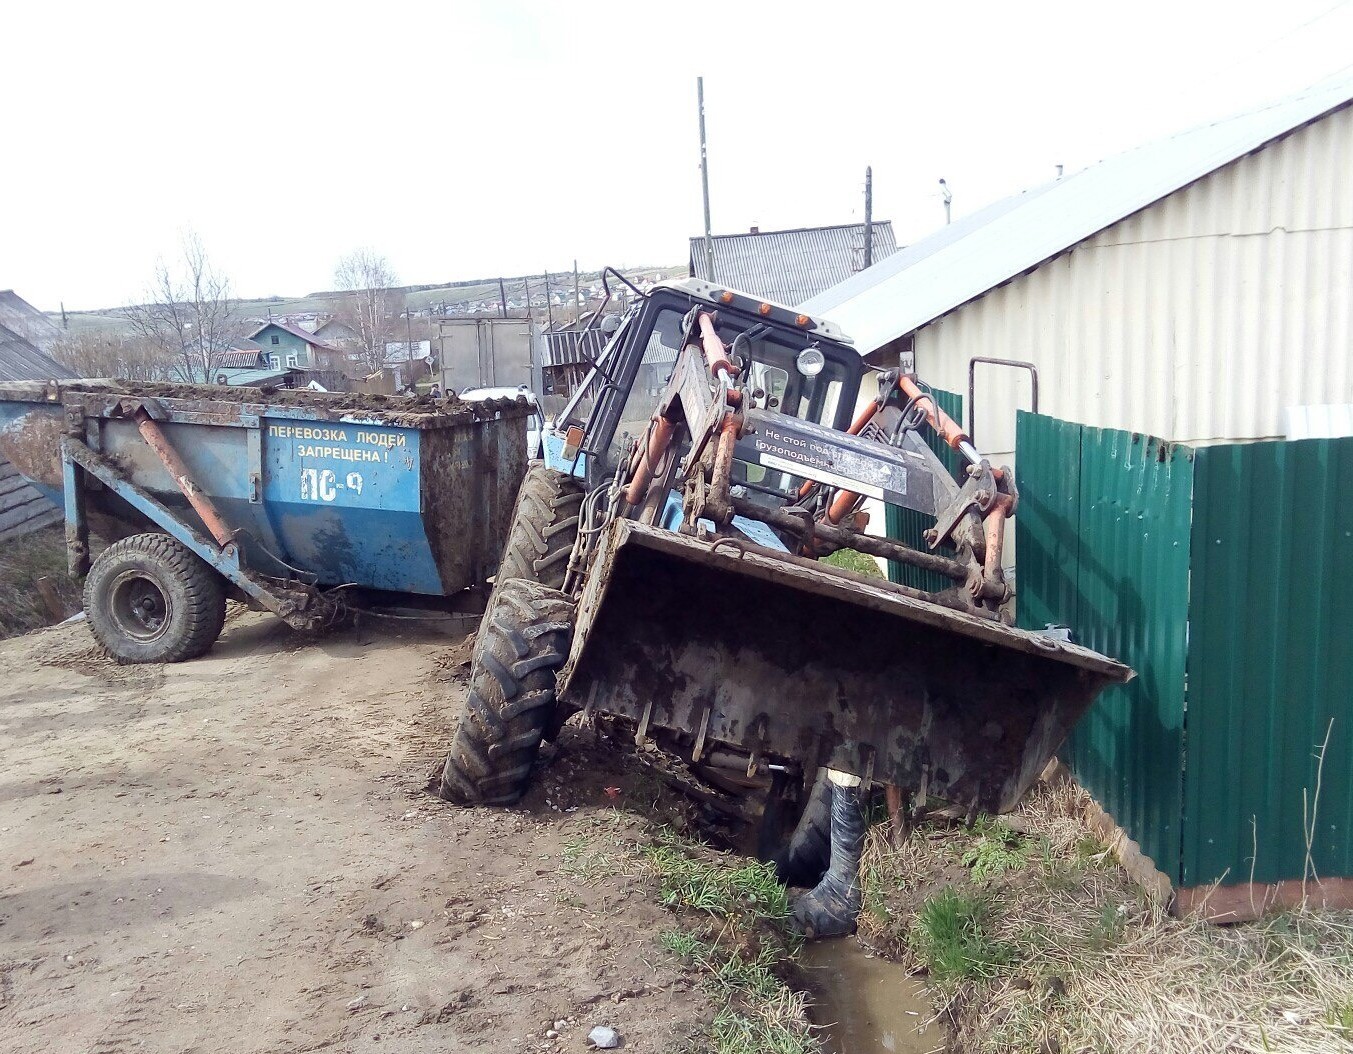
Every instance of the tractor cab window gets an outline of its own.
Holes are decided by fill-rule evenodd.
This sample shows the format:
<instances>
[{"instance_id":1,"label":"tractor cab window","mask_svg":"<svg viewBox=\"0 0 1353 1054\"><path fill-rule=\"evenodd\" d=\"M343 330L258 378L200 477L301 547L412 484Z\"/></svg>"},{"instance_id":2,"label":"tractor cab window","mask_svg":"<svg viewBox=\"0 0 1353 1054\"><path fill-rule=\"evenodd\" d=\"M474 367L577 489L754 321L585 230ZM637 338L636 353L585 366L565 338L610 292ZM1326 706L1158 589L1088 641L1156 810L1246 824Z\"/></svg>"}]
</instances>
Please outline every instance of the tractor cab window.
<instances>
[{"instance_id":1,"label":"tractor cab window","mask_svg":"<svg viewBox=\"0 0 1353 1054\"><path fill-rule=\"evenodd\" d=\"M682 313L672 309L663 309L657 314L627 399L622 407L619 420L606 453L607 472L612 471L630 439L639 439L644 434L674 369L681 342Z\"/></svg>"},{"instance_id":2,"label":"tractor cab window","mask_svg":"<svg viewBox=\"0 0 1353 1054\"><path fill-rule=\"evenodd\" d=\"M836 420L848 378L847 367L829 357L823 370L814 378L804 378L798 371L795 360L806 344L803 334L780 330L765 324L740 320L730 315L722 316L716 329L724 345L751 363L745 387L765 393L761 404L774 411L844 429L846 425ZM642 438L674 369L680 349L685 309L663 306L655 313L636 372L605 453L593 466L600 475L609 477L630 441ZM747 467L739 462L735 468L735 479L746 479Z\"/></svg>"}]
</instances>

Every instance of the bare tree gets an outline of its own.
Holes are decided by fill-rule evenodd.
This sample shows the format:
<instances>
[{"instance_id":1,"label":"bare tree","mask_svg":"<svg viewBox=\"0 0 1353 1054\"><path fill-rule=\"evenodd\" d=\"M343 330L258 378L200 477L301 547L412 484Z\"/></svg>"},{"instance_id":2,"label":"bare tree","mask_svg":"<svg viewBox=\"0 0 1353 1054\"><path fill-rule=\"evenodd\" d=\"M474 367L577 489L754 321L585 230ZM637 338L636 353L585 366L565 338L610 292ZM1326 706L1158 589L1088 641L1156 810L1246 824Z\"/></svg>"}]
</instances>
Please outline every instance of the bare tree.
<instances>
[{"instance_id":1,"label":"bare tree","mask_svg":"<svg viewBox=\"0 0 1353 1054\"><path fill-rule=\"evenodd\" d=\"M386 344L397 339L398 321L405 307L403 294L394 288L397 279L387 259L371 250L364 248L349 253L340 260L335 272L335 287L345 292L335 316L357 335L357 353L368 372L374 372L384 365Z\"/></svg>"},{"instance_id":2,"label":"bare tree","mask_svg":"<svg viewBox=\"0 0 1353 1054\"><path fill-rule=\"evenodd\" d=\"M170 375L171 360L160 346L137 335L128 336L101 331L88 331L80 333L68 333L52 346L51 353L56 360L84 378L112 378L141 381L163 380Z\"/></svg>"},{"instance_id":3,"label":"bare tree","mask_svg":"<svg viewBox=\"0 0 1353 1054\"><path fill-rule=\"evenodd\" d=\"M199 237L190 232L182 239L182 272L175 274L163 260L158 266L145 304L127 306L121 313L139 339L161 350L170 363L171 370L186 381L210 382L232 342L242 335L242 324L237 311L237 302L232 299L229 280L213 268Z\"/></svg>"}]
</instances>

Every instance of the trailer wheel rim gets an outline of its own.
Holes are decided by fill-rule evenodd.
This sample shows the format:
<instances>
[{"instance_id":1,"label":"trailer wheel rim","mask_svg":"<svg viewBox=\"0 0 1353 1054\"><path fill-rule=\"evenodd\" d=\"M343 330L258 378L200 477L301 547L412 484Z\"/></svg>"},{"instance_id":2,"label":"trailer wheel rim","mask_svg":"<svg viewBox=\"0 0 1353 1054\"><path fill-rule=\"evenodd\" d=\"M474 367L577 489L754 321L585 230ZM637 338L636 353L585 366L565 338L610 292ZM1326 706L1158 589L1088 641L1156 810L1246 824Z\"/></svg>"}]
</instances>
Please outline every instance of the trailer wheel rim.
<instances>
[{"instance_id":1,"label":"trailer wheel rim","mask_svg":"<svg viewBox=\"0 0 1353 1054\"><path fill-rule=\"evenodd\" d=\"M172 603L168 595L155 578L143 572L130 570L118 575L110 587L110 614L119 632L126 637L139 643L151 643L162 637L167 631L172 615Z\"/></svg>"}]
</instances>

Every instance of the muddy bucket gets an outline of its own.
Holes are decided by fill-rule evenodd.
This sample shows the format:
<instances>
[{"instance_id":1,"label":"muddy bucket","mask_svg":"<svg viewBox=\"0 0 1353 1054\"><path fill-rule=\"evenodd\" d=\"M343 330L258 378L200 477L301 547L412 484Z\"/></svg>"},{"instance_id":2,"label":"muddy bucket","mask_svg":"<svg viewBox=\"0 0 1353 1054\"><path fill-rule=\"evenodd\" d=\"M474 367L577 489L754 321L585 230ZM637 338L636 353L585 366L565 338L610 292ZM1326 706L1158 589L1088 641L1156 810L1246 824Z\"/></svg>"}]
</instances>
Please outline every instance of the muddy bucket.
<instances>
[{"instance_id":1,"label":"muddy bucket","mask_svg":"<svg viewBox=\"0 0 1353 1054\"><path fill-rule=\"evenodd\" d=\"M573 704L633 718L640 738L661 733L697 757L721 742L748 752L753 765L794 760L808 771L824 765L994 813L1012 808L1102 688L1131 678L1128 667L1087 649L936 605L886 583L872 584L837 573L830 565L780 559L623 520L612 524L602 539L580 601L570 657L560 676L561 695Z\"/></svg>"}]
</instances>

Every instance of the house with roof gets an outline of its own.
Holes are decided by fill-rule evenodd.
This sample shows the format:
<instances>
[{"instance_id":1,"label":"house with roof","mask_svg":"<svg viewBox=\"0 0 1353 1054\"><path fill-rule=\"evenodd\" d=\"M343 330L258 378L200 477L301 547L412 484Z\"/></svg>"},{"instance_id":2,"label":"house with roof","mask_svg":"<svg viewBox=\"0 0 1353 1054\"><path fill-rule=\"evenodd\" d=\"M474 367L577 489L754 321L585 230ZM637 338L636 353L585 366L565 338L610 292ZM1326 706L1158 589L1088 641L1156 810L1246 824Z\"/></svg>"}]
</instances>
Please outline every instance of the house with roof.
<instances>
[{"instance_id":1,"label":"house with roof","mask_svg":"<svg viewBox=\"0 0 1353 1054\"><path fill-rule=\"evenodd\" d=\"M1353 154L1353 79L1346 76L1260 108L1155 142L989 206L797 304L840 325L872 363L910 365L931 386L963 395L977 447L1004 461L1015 458L1015 411L1032 408L1034 369L1041 412L1088 425L1141 431L1173 441L1203 443L1306 435L1316 422L1353 427L1353 401L1353 187L1348 160ZM1017 361L1019 366L972 362L980 357Z\"/></svg>"},{"instance_id":2,"label":"house with roof","mask_svg":"<svg viewBox=\"0 0 1353 1054\"><path fill-rule=\"evenodd\" d=\"M1015 618L1026 629L1053 627L1132 666L1137 677L1100 695L1058 753L1101 807L1094 824L1135 879L1182 911L1233 923L1277 907L1353 904L1353 741L1349 687L1353 661L1353 601L1345 584L1353 553L1353 274L1353 77L1344 75L1262 107L1141 147L987 207L802 303L802 310L837 322L874 364L911 366L957 414L964 411L977 449L1016 468L1019 507L1003 556L1017 560ZM888 533L924 546L917 522L888 509Z\"/></svg>"},{"instance_id":3,"label":"house with roof","mask_svg":"<svg viewBox=\"0 0 1353 1054\"><path fill-rule=\"evenodd\" d=\"M347 362L347 355L343 350L328 343L316 334L309 332L294 323L270 320L249 334L248 339L259 346L268 365L275 369L296 368L308 370L342 372Z\"/></svg>"},{"instance_id":4,"label":"house with roof","mask_svg":"<svg viewBox=\"0 0 1353 1054\"><path fill-rule=\"evenodd\" d=\"M0 540L17 537L62 521L62 512L24 480L9 461L0 456ZM46 381L72 378L74 373L51 358L26 338L0 324L0 385L14 381Z\"/></svg>"},{"instance_id":5,"label":"house with roof","mask_svg":"<svg viewBox=\"0 0 1353 1054\"><path fill-rule=\"evenodd\" d=\"M712 274L703 236L690 238L690 275L782 304L795 305L834 286L866 268L866 233L864 224L825 226L762 232L757 226L746 233L716 235L712 236L713 266ZM868 256L875 264L891 256L897 249L890 221L871 222Z\"/></svg>"},{"instance_id":6,"label":"house with roof","mask_svg":"<svg viewBox=\"0 0 1353 1054\"><path fill-rule=\"evenodd\" d=\"M314 335L330 346L346 350L351 350L361 345L361 336L352 326L336 317L327 319L314 330Z\"/></svg>"}]
</instances>

